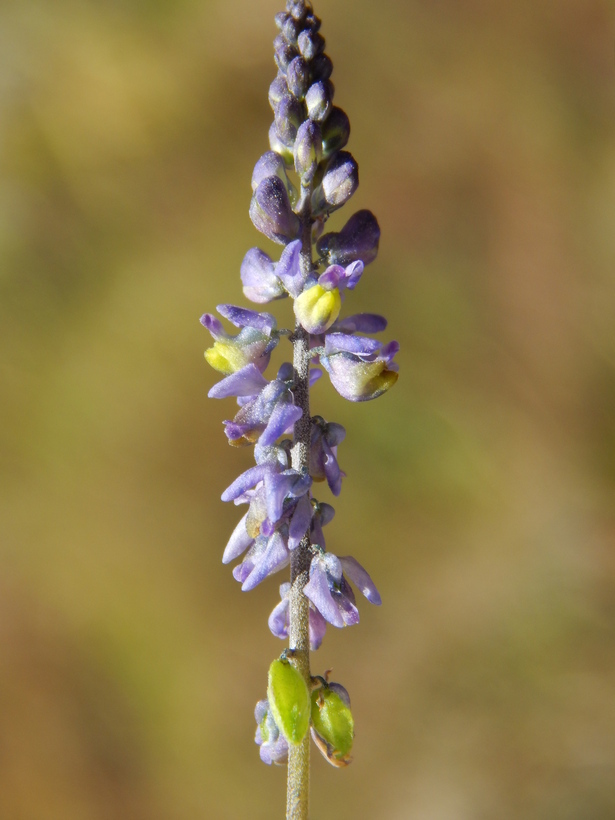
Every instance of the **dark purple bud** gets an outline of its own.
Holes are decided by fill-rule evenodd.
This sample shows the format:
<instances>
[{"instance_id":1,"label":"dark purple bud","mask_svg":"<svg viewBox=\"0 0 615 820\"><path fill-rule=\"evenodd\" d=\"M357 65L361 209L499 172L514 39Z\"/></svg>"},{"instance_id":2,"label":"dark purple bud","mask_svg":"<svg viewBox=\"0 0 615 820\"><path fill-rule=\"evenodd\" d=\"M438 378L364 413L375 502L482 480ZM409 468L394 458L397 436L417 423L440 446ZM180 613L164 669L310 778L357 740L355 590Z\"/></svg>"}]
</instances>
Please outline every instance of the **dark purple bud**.
<instances>
[{"instance_id":1,"label":"dark purple bud","mask_svg":"<svg viewBox=\"0 0 615 820\"><path fill-rule=\"evenodd\" d=\"M306 94L305 99L309 118L318 122L323 122L327 117L331 109L334 91L332 83L327 80L323 80L314 83L310 86Z\"/></svg>"},{"instance_id":2,"label":"dark purple bud","mask_svg":"<svg viewBox=\"0 0 615 820\"><path fill-rule=\"evenodd\" d=\"M308 13L312 12L312 7L310 2L306 2L306 0L287 0L286 7L288 12L295 20L299 21Z\"/></svg>"},{"instance_id":3,"label":"dark purple bud","mask_svg":"<svg viewBox=\"0 0 615 820\"><path fill-rule=\"evenodd\" d=\"M285 245L298 236L300 225L298 217L293 213L285 186L278 176L272 176L264 179L260 182L252 198L249 211L251 220L257 229L274 242Z\"/></svg>"},{"instance_id":4,"label":"dark purple bud","mask_svg":"<svg viewBox=\"0 0 615 820\"><path fill-rule=\"evenodd\" d=\"M303 99L309 86L310 76L310 72L309 67L306 62L302 57L296 57L290 63L287 70L287 86L293 96L299 100Z\"/></svg>"},{"instance_id":5,"label":"dark purple bud","mask_svg":"<svg viewBox=\"0 0 615 820\"><path fill-rule=\"evenodd\" d=\"M269 132L269 141L271 149L282 157L285 163L289 166L293 164L293 151L292 147L285 144L278 132L275 121L271 126Z\"/></svg>"},{"instance_id":6,"label":"dark purple bud","mask_svg":"<svg viewBox=\"0 0 615 820\"><path fill-rule=\"evenodd\" d=\"M311 62L312 80L314 81L330 79L333 69L333 65L331 59L325 53L321 53Z\"/></svg>"},{"instance_id":7,"label":"dark purple bud","mask_svg":"<svg viewBox=\"0 0 615 820\"><path fill-rule=\"evenodd\" d=\"M320 185L315 190L312 197L313 212L319 213L331 211L343 206L355 192L359 184L358 173L358 165L350 153L342 151L337 154L329 161Z\"/></svg>"},{"instance_id":8,"label":"dark purple bud","mask_svg":"<svg viewBox=\"0 0 615 820\"><path fill-rule=\"evenodd\" d=\"M288 12L277 12L274 18L275 24L279 31L283 31L284 24L289 17Z\"/></svg>"},{"instance_id":9,"label":"dark purple bud","mask_svg":"<svg viewBox=\"0 0 615 820\"><path fill-rule=\"evenodd\" d=\"M321 20L314 13L309 13L303 22L304 29L308 29L315 33L320 30L321 24Z\"/></svg>"},{"instance_id":10,"label":"dark purple bud","mask_svg":"<svg viewBox=\"0 0 615 820\"><path fill-rule=\"evenodd\" d=\"M295 168L301 179L303 185L309 185L312 181L322 156L322 147L321 130L319 125L311 120L307 120L298 129L294 146L294 158Z\"/></svg>"},{"instance_id":11,"label":"dark purple bud","mask_svg":"<svg viewBox=\"0 0 615 820\"><path fill-rule=\"evenodd\" d=\"M281 73L272 82L269 89L269 101L271 108L275 111L276 107L283 97L288 96L289 91L286 79Z\"/></svg>"},{"instance_id":12,"label":"dark purple bud","mask_svg":"<svg viewBox=\"0 0 615 820\"><path fill-rule=\"evenodd\" d=\"M303 118L303 107L301 103L290 95L281 99L275 110L275 123L277 132L285 145L292 146L296 137L297 129L301 123Z\"/></svg>"},{"instance_id":13,"label":"dark purple bud","mask_svg":"<svg viewBox=\"0 0 615 820\"><path fill-rule=\"evenodd\" d=\"M296 194L296 190L288 178L283 158L277 153L273 151L269 151L260 157L255 166L252 177L252 190L255 191L262 180L268 177L275 176L279 177L283 183L292 201Z\"/></svg>"},{"instance_id":14,"label":"dark purple bud","mask_svg":"<svg viewBox=\"0 0 615 820\"><path fill-rule=\"evenodd\" d=\"M345 147L348 141L350 133L350 122L345 112L339 107L333 106L322 128L323 146L323 155L325 159L329 158L335 153Z\"/></svg>"},{"instance_id":15,"label":"dark purple bud","mask_svg":"<svg viewBox=\"0 0 615 820\"><path fill-rule=\"evenodd\" d=\"M302 26L289 15L287 15L282 28L281 31L288 43L294 46L297 44L298 36Z\"/></svg>"},{"instance_id":16,"label":"dark purple bud","mask_svg":"<svg viewBox=\"0 0 615 820\"><path fill-rule=\"evenodd\" d=\"M292 60L298 54L297 50L290 45L282 34L279 34L274 40L274 58L281 72L285 74L288 66Z\"/></svg>"},{"instance_id":17,"label":"dark purple bud","mask_svg":"<svg viewBox=\"0 0 615 820\"><path fill-rule=\"evenodd\" d=\"M298 45L300 53L306 60L311 61L324 50L325 44L325 40L319 33L308 30L302 30L298 37Z\"/></svg>"},{"instance_id":18,"label":"dark purple bud","mask_svg":"<svg viewBox=\"0 0 615 820\"><path fill-rule=\"evenodd\" d=\"M368 210L360 210L351 217L339 233L329 233L321 236L316 245L317 250L321 257L325 257L329 264L337 264L345 266L359 259L366 265L373 261L377 256L380 234L380 229L375 216Z\"/></svg>"}]
</instances>

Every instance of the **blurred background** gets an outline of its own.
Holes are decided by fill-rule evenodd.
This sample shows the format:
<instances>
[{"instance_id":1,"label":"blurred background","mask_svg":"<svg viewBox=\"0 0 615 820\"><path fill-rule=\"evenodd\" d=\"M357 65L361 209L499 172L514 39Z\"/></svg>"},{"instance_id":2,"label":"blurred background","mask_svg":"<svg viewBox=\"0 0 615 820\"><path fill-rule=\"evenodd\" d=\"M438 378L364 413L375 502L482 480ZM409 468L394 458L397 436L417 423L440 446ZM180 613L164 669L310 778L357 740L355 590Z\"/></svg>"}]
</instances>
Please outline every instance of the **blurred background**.
<instances>
[{"instance_id":1,"label":"blurred background","mask_svg":"<svg viewBox=\"0 0 615 820\"><path fill-rule=\"evenodd\" d=\"M352 203L330 221L334 231L358 208L371 208L382 224L381 252L344 309L384 312L401 347L399 383L377 403L346 404L324 380L313 389L312 410L347 426L339 460L348 475L327 535L332 552L355 555L372 573L385 603L379 610L362 600L360 626L342 631L330 628L312 666L348 686L357 725L354 764L337 771L314 753L311 800L313 820L581 820L615 818L615 164L613 6L604 0L353 0L319 0L316 7L335 67L336 102L348 112L362 183ZM285 770L264 767L253 742L255 702L265 695L267 665L283 646L266 628L282 576L245 595L219 559L241 511L220 502L220 492L251 463L252 452L228 448L221 424L234 405L206 399L217 376L202 361L209 337L197 320L221 301L247 305L238 280L241 260L251 245L278 253L248 220L251 167L268 146L268 86L273 77L274 0L4 0L0 7L0 338L1 342L0 651L0 816L5 820L261 820L284 816ZM283 301L271 309L287 326L291 305Z\"/></svg>"}]
</instances>

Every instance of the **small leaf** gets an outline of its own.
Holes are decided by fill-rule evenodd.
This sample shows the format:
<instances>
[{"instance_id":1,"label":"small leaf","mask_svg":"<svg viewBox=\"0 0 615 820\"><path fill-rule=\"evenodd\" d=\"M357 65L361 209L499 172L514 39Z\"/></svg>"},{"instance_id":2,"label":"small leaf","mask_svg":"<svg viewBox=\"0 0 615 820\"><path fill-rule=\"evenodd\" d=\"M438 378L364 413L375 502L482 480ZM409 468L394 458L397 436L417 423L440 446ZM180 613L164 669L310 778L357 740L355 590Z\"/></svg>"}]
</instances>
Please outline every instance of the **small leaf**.
<instances>
[{"instance_id":1,"label":"small leaf","mask_svg":"<svg viewBox=\"0 0 615 820\"><path fill-rule=\"evenodd\" d=\"M349 753L352 747L354 738L354 722L349 704L334 689L337 685L326 685L312 693L311 702L312 737L324 757L334 766L341 767L348 765L351 761Z\"/></svg>"},{"instance_id":2,"label":"small leaf","mask_svg":"<svg viewBox=\"0 0 615 820\"><path fill-rule=\"evenodd\" d=\"M276 659L272 663L269 669L267 695L270 707L276 723L288 742L295 745L300 744L308 731L310 718L310 700L308 690L305 681L297 669L286 660Z\"/></svg>"}]
</instances>

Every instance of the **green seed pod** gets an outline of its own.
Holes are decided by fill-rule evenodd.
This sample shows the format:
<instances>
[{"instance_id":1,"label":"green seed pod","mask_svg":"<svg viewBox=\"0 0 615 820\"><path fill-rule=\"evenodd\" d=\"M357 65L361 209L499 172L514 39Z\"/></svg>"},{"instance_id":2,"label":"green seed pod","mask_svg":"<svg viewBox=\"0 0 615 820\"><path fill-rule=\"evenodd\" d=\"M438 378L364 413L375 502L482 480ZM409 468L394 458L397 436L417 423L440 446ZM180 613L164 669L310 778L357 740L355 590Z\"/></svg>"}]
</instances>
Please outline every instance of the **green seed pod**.
<instances>
[{"instance_id":1,"label":"green seed pod","mask_svg":"<svg viewBox=\"0 0 615 820\"><path fill-rule=\"evenodd\" d=\"M311 699L312 705L311 710L312 736L319 749L328 762L337 767L346 767L352 760L349 754L353 744L354 736L354 722L346 692L337 684L323 686L312 693ZM346 694L345 699L335 690L337 687Z\"/></svg>"},{"instance_id":2,"label":"green seed pod","mask_svg":"<svg viewBox=\"0 0 615 820\"><path fill-rule=\"evenodd\" d=\"M294 745L300 744L308 731L310 718L310 700L308 690L305 681L297 669L286 660L276 659L272 663L269 669L267 695L271 711L276 723L288 742Z\"/></svg>"}]
</instances>

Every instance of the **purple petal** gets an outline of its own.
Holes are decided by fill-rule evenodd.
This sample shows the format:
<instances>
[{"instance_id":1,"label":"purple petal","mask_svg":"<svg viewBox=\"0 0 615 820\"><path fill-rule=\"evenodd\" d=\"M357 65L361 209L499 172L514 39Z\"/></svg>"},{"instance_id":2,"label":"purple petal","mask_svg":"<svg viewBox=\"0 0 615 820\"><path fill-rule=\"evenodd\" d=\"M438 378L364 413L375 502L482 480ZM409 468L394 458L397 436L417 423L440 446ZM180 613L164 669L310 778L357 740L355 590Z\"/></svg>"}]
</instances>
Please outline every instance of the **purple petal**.
<instances>
[{"instance_id":1,"label":"purple petal","mask_svg":"<svg viewBox=\"0 0 615 820\"><path fill-rule=\"evenodd\" d=\"M344 620L336 604L331 595L326 573L318 561L315 566L309 581L304 588L304 593L311 601L326 621L339 628L344 627ZM317 556L311 564L318 560Z\"/></svg>"},{"instance_id":2,"label":"purple petal","mask_svg":"<svg viewBox=\"0 0 615 820\"><path fill-rule=\"evenodd\" d=\"M310 606L309 613L309 633L310 647L312 650L316 650L320 647L326 631L326 622L320 612Z\"/></svg>"},{"instance_id":3,"label":"purple petal","mask_svg":"<svg viewBox=\"0 0 615 820\"><path fill-rule=\"evenodd\" d=\"M303 291L304 280L300 267L300 253L302 244L300 240L295 240L287 245L281 255L280 259L275 267L275 273L289 293L295 298Z\"/></svg>"},{"instance_id":4,"label":"purple petal","mask_svg":"<svg viewBox=\"0 0 615 820\"><path fill-rule=\"evenodd\" d=\"M221 501L228 502L234 500L251 488L255 487L258 482L263 480L267 471L267 465L256 465L246 471L237 478L232 483L223 493L221 497Z\"/></svg>"},{"instance_id":5,"label":"purple petal","mask_svg":"<svg viewBox=\"0 0 615 820\"><path fill-rule=\"evenodd\" d=\"M364 270L364 265L361 260L357 260L349 265L346 269L345 273L346 275L346 286L349 290L353 290L359 282Z\"/></svg>"},{"instance_id":6,"label":"purple petal","mask_svg":"<svg viewBox=\"0 0 615 820\"><path fill-rule=\"evenodd\" d=\"M285 583L280 586L281 601L275 606L270 615L268 621L268 625L273 635L283 640L288 637L289 621L289 599L290 583Z\"/></svg>"},{"instance_id":7,"label":"purple petal","mask_svg":"<svg viewBox=\"0 0 615 820\"><path fill-rule=\"evenodd\" d=\"M269 519L275 523L281 518L283 510L283 503L298 475L296 472L283 474L268 471L265 477L264 483L266 496L267 512Z\"/></svg>"},{"instance_id":8,"label":"purple petal","mask_svg":"<svg viewBox=\"0 0 615 820\"><path fill-rule=\"evenodd\" d=\"M264 743L259 747L259 754L262 761L268 765L273 763L280 764L286 762L289 750L288 743L281 733L276 741Z\"/></svg>"},{"instance_id":9,"label":"purple petal","mask_svg":"<svg viewBox=\"0 0 615 820\"><path fill-rule=\"evenodd\" d=\"M269 575L274 573L288 563L289 559L289 555L288 550L280 533L277 532L269 539L265 550L252 570L242 585L242 591L250 591Z\"/></svg>"},{"instance_id":10,"label":"purple petal","mask_svg":"<svg viewBox=\"0 0 615 820\"><path fill-rule=\"evenodd\" d=\"M348 333L375 333L384 331L388 324L386 319L380 315L368 313L362 313L349 316L344 319L336 321L330 330L332 334L335 332Z\"/></svg>"},{"instance_id":11,"label":"purple petal","mask_svg":"<svg viewBox=\"0 0 615 820\"><path fill-rule=\"evenodd\" d=\"M252 362L236 372L231 374L223 379L212 387L207 395L211 398L224 398L234 396L252 396L258 394L268 383L258 368Z\"/></svg>"},{"instance_id":12,"label":"purple petal","mask_svg":"<svg viewBox=\"0 0 615 820\"><path fill-rule=\"evenodd\" d=\"M318 279L318 284L326 290L331 290L338 287L341 279L343 279L345 273L344 268L338 265L334 265L327 268Z\"/></svg>"},{"instance_id":13,"label":"purple petal","mask_svg":"<svg viewBox=\"0 0 615 820\"><path fill-rule=\"evenodd\" d=\"M200 322L211 334L214 339L223 338L228 337L221 323L214 315L206 313L200 318Z\"/></svg>"},{"instance_id":14,"label":"purple petal","mask_svg":"<svg viewBox=\"0 0 615 820\"><path fill-rule=\"evenodd\" d=\"M273 444L278 438L292 428L297 420L301 417L303 412L301 408L288 402L281 401L276 404L265 429L262 434L259 440L259 444L265 446L269 444Z\"/></svg>"},{"instance_id":15,"label":"purple petal","mask_svg":"<svg viewBox=\"0 0 615 820\"><path fill-rule=\"evenodd\" d=\"M309 375L309 386L311 387L322 377L323 373L322 369L318 368L311 368Z\"/></svg>"},{"instance_id":16,"label":"purple petal","mask_svg":"<svg viewBox=\"0 0 615 820\"><path fill-rule=\"evenodd\" d=\"M309 495L306 493L298 501L289 524L289 529L288 546L291 551L297 547L300 543L308 529L312 518L313 510Z\"/></svg>"},{"instance_id":17,"label":"purple petal","mask_svg":"<svg viewBox=\"0 0 615 820\"><path fill-rule=\"evenodd\" d=\"M326 335L325 342L325 353L329 355L336 352L346 352L361 356L369 356L378 352L382 347L382 343L377 340L362 336L356 336L339 333L334 333Z\"/></svg>"},{"instance_id":18,"label":"purple petal","mask_svg":"<svg viewBox=\"0 0 615 820\"><path fill-rule=\"evenodd\" d=\"M345 574L357 587L371 604L380 605L382 602L381 597L375 585L370 576L360 563L356 559L351 556L339 557Z\"/></svg>"},{"instance_id":19,"label":"purple petal","mask_svg":"<svg viewBox=\"0 0 615 820\"><path fill-rule=\"evenodd\" d=\"M222 562L226 564L237 558L249 547L253 544L253 539L247 534L246 526L247 512L239 522L235 528L227 544L222 557Z\"/></svg>"},{"instance_id":20,"label":"purple petal","mask_svg":"<svg viewBox=\"0 0 615 820\"><path fill-rule=\"evenodd\" d=\"M217 310L223 317L227 319L238 328L251 327L263 331L268 332L277 327L277 320L269 313L255 311L228 304L217 305Z\"/></svg>"},{"instance_id":21,"label":"purple petal","mask_svg":"<svg viewBox=\"0 0 615 820\"><path fill-rule=\"evenodd\" d=\"M244 293L249 300L258 303L265 303L286 296L286 293L280 281L274 272L274 266L270 257L258 248L252 248L246 254L242 263L240 272Z\"/></svg>"}]
</instances>

